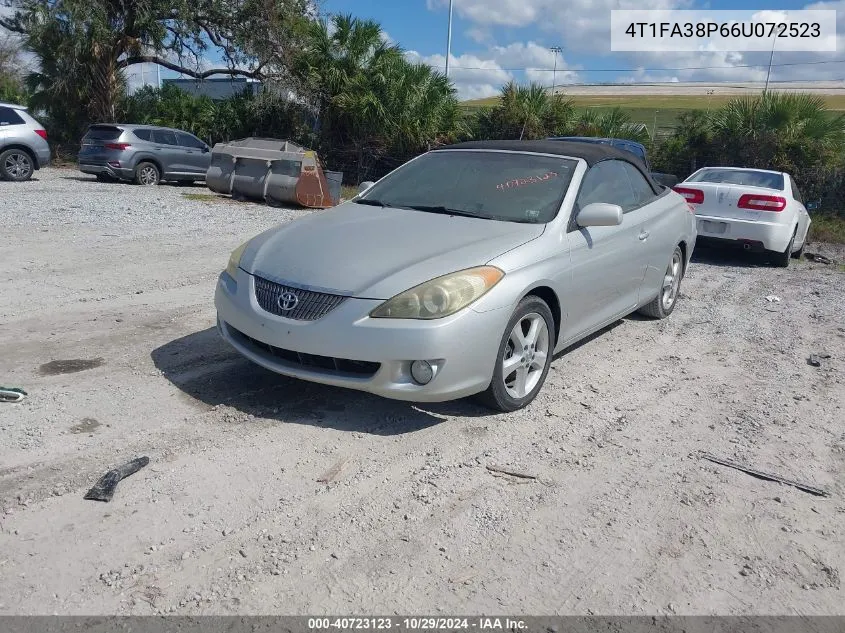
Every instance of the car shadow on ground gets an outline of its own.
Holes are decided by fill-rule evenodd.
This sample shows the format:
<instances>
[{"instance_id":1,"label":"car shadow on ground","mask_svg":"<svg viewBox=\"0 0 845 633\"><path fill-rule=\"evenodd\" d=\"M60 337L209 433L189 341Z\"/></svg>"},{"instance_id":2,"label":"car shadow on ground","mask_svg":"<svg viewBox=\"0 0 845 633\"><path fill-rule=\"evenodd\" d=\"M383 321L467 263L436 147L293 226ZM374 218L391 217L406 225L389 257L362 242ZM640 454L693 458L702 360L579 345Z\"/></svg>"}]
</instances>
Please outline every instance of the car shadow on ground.
<instances>
[{"instance_id":1,"label":"car shadow on ground","mask_svg":"<svg viewBox=\"0 0 845 633\"><path fill-rule=\"evenodd\" d=\"M691 264L705 264L720 267L744 267L748 268L771 267L769 255L762 253L747 252L737 248L697 245L693 253Z\"/></svg>"},{"instance_id":2,"label":"car shadow on ground","mask_svg":"<svg viewBox=\"0 0 845 633\"><path fill-rule=\"evenodd\" d=\"M353 390L327 386L286 377L267 370L243 358L222 339L215 328L209 328L171 341L153 350L151 356L153 363L171 383L192 398L210 406L225 405L245 413L281 422L304 424L350 432L354 431L385 436L411 433L433 426L454 416L483 417L496 413L467 399L443 403L410 403L390 400Z\"/></svg>"},{"instance_id":3,"label":"car shadow on ground","mask_svg":"<svg viewBox=\"0 0 845 633\"><path fill-rule=\"evenodd\" d=\"M118 185L126 186L127 185L134 185L134 183L128 180L113 179L99 180L94 176L78 175L71 176L64 175L60 177L65 180L71 180L95 184ZM191 188L197 188L206 189L205 181L163 181L157 186L166 186L193 189Z\"/></svg>"}]
</instances>

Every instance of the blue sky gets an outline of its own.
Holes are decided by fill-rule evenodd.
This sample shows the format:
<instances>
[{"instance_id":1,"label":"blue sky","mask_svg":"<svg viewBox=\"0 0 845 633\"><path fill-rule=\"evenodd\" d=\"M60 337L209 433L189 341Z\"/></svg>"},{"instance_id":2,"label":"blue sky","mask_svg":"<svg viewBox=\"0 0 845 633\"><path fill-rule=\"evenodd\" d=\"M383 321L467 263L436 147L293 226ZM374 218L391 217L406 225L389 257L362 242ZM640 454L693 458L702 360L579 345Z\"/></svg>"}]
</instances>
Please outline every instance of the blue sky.
<instances>
[{"instance_id":1,"label":"blue sky","mask_svg":"<svg viewBox=\"0 0 845 633\"><path fill-rule=\"evenodd\" d=\"M615 8L761 10L837 9L837 52L775 52L772 81L845 80L845 63L832 63L845 57L845 0L810 2L793 0L454 0L452 51L450 76L463 99L494 95L507 80L536 81L551 86L555 56L548 47L561 46L564 50L557 58L558 71L554 78L558 84L617 82L642 83L682 81L722 83L764 81L770 52L743 53L729 52L611 53L609 39L610 10ZM449 0L319 0L322 14L348 13L380 22L389 39L404 47L409 58L444 68ZM154 75L148 67L146 79L152 83ZM131 79L136 85L140 78L137 69Z\"/></svg>"},{"instance_id":2,"label":"blue sky","mask_svg":"<svg viewBox=\"0 0 845 633\"><path fill-rule=\"evenodd\" d=\"M798 0L610 0L454 0L451 75L463 97L488 96L509 79L542 81L551 85L554 56L547 48L560 45L564 51L558 59L557 81L577 83L671 81L751 81L764 79L770 53L610 53L609 37L610 10L614 8L792 10L810 8L838 9L839 33L845 33L845 2L802 2ZM379 21L388 35L416 58L441 66L445 63L449 0L324 0L320 6L323 13L347 13ZM778 80L845 79L845 62L803 66L775 67L772 74ZM845 59L845 51L840 45L837 53L775 53L774 64ZM618 73L615 69L650 69L690 67L713 66L717 68L694 71L666 71L638 70ZM545 69L520 72L513 68ZM748 65L759 65L755 68L736 68Z\"/></svg>"}]
</instances>

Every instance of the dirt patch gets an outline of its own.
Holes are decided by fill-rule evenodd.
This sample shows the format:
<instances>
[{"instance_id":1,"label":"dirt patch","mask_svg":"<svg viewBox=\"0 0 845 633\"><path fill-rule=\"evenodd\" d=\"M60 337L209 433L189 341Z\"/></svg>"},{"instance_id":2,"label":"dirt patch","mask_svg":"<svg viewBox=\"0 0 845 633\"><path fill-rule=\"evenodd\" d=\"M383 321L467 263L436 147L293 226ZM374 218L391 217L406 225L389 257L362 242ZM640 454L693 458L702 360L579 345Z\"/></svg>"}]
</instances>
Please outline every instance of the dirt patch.
<instances>
[{"instance_id":1,"label":"dirt patch","mask_svg":"<svg viewBox=\"0 0 845 633\"><path fill-rule=\"evenodd\" d=\"M39 371L40 375L45 376L68 374L75 373L92 369L102 366L105 362L103 358L97 358L93 359L80 359L58 360L51 361L40 366Z\"/></svg>"},{"instance_id":2,"label":"dirt patch","mask_svg":"<svg viewBox=\"0 0 845 633\"><path fill-rule=\"evenodd\" d=\"M69 429L72 434L76 434L91 433L101 426L100 422L93 418L84 418L79 423L72 426Z\"/></svg>"},{"instance_id":3,"label":"dirt patch","mask_svg":"<svg viewBox=\"0 0 845 633\"><path fill-rule=\"evenodd\" d=\"M845 496L845 275L834 266L799 260L780 270L748 257L696 250L676 311L665 321L626 318L557 357L537 402L515 414L497 415L468 401L416 406L280 377L250 363L229 349L214 329L213 297L217 276L238 243L299 213L254 205L234 223L229 208L186 201L178 187L130 188L65 180L46 168L37 186L5 195L0 181L0 217L9 245L0 251L0 268L19 271L6 282L0 309L0 353L4 384L24 385L31 395L16 405L0 405L0 613L73 615L387 613L489 613L661 615L842 614ZM107 470L140 455L149 455L150 465L125 481L107 506L85 502L82 496ZM823 498L702 460L701 451L826 489L832 497ZM32 371L44 354L60 359L110 359L104 370L42 375ZM810 249L842 262L842 251L815 244ZM817 368L806 364L809 354L831 354ZM494 474L489 465L537 479Z\"/></svg>"}]
</instances>

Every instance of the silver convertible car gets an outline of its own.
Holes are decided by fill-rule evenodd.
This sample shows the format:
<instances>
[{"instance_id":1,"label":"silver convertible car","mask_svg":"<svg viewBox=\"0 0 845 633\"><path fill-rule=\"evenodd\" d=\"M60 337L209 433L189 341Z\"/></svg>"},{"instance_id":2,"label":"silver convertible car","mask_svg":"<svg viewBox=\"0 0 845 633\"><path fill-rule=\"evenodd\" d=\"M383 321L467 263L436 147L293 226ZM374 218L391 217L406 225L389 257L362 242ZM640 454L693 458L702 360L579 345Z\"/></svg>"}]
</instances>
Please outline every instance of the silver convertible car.
<instances>
[{"instance_id":1,"label":"silver convertible car","mask_svg":"<svg viewBox=\"0 0 845 633\"><path fill-rule=\"evenodd\" d=\"M551 140L467 142L432 150L408 162L375 183L365 183L355 199L268 230L236 248L218 282L215 299L220 334L243 356L279 374L408 401L438 402L479 394L483 402L500 411L512 411L528 405L542 388L554 354L634 311L662 319L675 309L681 283L696 241L695 214L682 196L653 182L635 155L607 146Z\"/></svg>"}]
</instances>

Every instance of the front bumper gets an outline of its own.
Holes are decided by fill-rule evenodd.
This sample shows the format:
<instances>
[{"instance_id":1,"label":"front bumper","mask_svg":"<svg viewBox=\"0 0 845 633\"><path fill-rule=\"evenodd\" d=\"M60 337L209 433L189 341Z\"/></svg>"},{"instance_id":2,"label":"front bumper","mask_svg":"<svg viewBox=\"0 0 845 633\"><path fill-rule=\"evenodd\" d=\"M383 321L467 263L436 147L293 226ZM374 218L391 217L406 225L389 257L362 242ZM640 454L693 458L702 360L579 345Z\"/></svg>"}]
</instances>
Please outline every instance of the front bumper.
<instances>
[{"instance_id":1,"label":"front bumper","mask_svg":"<svg viewBox=\"0 0 845 633\"><path fill-rule=\"evenodd\" d=\"M500 341L511 314L508 308L479 312L469 308L449 317L432 321L397 319L372 319L367 315L383 301L349 298L317 321L299 321L283 318L262 310L256 301L254 277L239 269L236 281L224 272L219 277L215 294L219 332L239 353L254 362L277 373L314 382L364 391L388 398L416 402L439 402L461 398L485 390L490 383ZM410 375L410 363L415 360L429 360L437 369L434 378L426 385L415 384ZM373 371L356 373L344 370L350 361L373 367ZM297 357L322 357L322 367L297 361Z\"/></svg>"},{"instance_id":2,"label":"front bumper","mask_svg":"<svg viewBox=\"0 0 845 633\"><path fill-rule=\"evenodd\" d=\"M696 215L699 242L749 244L748 248L755 250L761 249L770 251L781 252L785 251L792 237L793 227L785 224L751 220L744 220L714 216Z\"/></svg>"}]
</instances>

